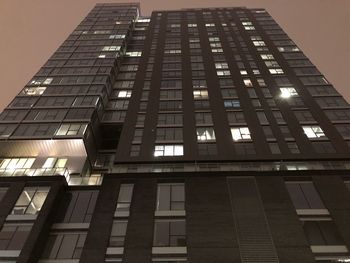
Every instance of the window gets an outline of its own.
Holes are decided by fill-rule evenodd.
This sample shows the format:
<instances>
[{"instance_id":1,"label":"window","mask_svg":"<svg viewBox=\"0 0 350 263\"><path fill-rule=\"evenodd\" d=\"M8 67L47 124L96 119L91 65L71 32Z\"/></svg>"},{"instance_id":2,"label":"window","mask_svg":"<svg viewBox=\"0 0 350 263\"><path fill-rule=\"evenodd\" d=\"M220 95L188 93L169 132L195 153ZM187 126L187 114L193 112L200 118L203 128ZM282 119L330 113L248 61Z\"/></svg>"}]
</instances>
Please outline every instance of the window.
<instances>
[{"instance_id":1,"label":"window","mask_svg":"<svg viewBox=\"0 0 350 263\"><path fill-rule=\"evenodd\" d=\"M194 99L207 99L208 97L208 91L206 90L195 90L194 89L193 94Z\"/></svg>"},{"instance_id":2,"label":"window","mask_svg":"<svg viewBox=\"0 0 350 263\"><path fill-rule=\"evenodd\" d=\"M32 226L32 224L20 223L4 223L4 224L0 232L0 250L21 250L31 230Z\"/></svg>"},{"instance_id":3,"label":"window","mask_svg":"<svg viewBox=\"0 0 350 263\"><path fill-rule=\"evenodd\" d=\"M104 46L102 49L102 51L119 51L121 48L121 46Z\"/></svg>"},{"instance_id":4,"label":"window","mask_svg":"<svg viewBox=\"0 0 350 263\"><path fill-rule=\"evenodd\" d=\"M256 154L255 148L253 143L235 143L235 149L237 154L240 155L247 155Z\"/></svg>"},{"instance_id":5,"label":"window","mask_svg":"<svg viewBox=\"0 0 350 263\"><path fill-rule=\"evenodd\" d=\"M298 96L298 94L294 88L280 88L281 93L281 97L284 98L288 98L292 96Z\"/></svg>"},{"instance_id":6,"label":"window","mask_svg":"<svg viewBox=\"0 0 350 263\"><path fill-rule=\"evenodd\" d=\"M156 145L155 148L154 155L155 157L162 156L183 156L183 145Z\"/></svg>"},{"instance_id":7,"label":"window","mask_svg":"<svg viewBox=\"0 0 350 263\"><path fill-rule=\"evenodd\" d=\"M197 141L215 141L215 133L213 128L211 127L204 127L202 128L198 128L196 129L197 137Z\"/></svg>"},{"instance_id":8,"label":"window","mask_svg":"<svg viewBox=\"0 0 350 263\"><path fill-rule=\"evenodd\" d=\"M291 182L286 182L286 186L292 201L294 205L295 209L325 209L325 207L313 183L311 182L293 182L289 181Z\"/></svg>"},{"instance_id":9,"label":"window","mask_svg":"<svg viewBox=\"0 0 350 263\"><path fill-rule=\"evenodd\" d=\"M336 152L331 142L322 142L316 141L318 142L312 142L312 145L315 151L316 152L321 154L330 153L334 153Z\"/></svg>"},{"instance_id":10,"label":"window","mask_svg":"<svg viewBox=\"0 0 350 263\"><path fill-rule=\"evenodd\" d=\"M90 223L95 207L99 191L95 190L75 190L67 192L58 207L58 215L59 215L56 219L57 223Z\"/></svg>"},{"instance_id":11,"label":"window","mask_svg":"<svg viewBox=\"0 0 350 263\"><path fill-rule=\"evenodd\" d=\"M238 108L240 107L240 103L239 100L224 100L224 104L225 108Z\"/></svg>"},{"instance_id":12,"label":"window","mask_svg":"<svg viewBox=\"0 0 350 263\"><path fill-rule=\"evenodd\" d=\"M299 154L300 152L300 151L297 144L294 142L287 142L287 146L290 152L290 153L295 154Z\"/></svg>"},{"instance_id":13,"label":"window","mask_svg":"<svg viewBox=\"0 0 350 263\"><path fill-rule=\"evenodd\" d=\"M117 91L116 96L119 98L130 98L132 94L132 91L130 90L119 90L121 91Z\"/></svg>"},{"instance_id":14,"label":"window","mask_svg":"<svg viewBox=\"0 0 350 263\"><path fill-rule=\"evenodd\" d=\"M262 54L260 55L263 60L273 60L274 58L272 54Z\"/></svg>"},{"instance_id":15,"label":"window","mask_svg":"<svg viewBox=\"0 0 350 263\"><path fill-rule=\"evenodd\" d=\"M345 110L326 110L325 112L327 116L332 122L341 121L350 121L350 110L343 109Z\"/></svg>"},{"instance_id":16,"label":"window","mask_svg":"<svg viewBox=\"0 0 350 263\"><path fill-rule=\"evenodd\" d=\"M180 90L161 90L160 93L160 99L167 100L178 99L182 99L182 91Z\"/></svg>"},{"instance_id":17,"label":"window","mask_svg":"<svg viewBox=\"0 0 350 263\"><path fill-rule=\"evenodd\" d=\"M217 70L217 75L220 76L230 76L231 74L229 70L219 70L218 72Z\"/></svg>"},{"instance_id":18,"label":"window","mask_svg":"<svg viewBox=\"0 0 350 263\"><path fill-rule=\"evenodd\" d=\"M304 231L310 245L311 246L334 246L345 245L345 243L338 232L336 227L334 223L330 220L326 221L302 221Z\"/></svg>"},{"instance_id":19,"label":"window","mask_svg":"<svg viewBox=\"0 0 350 263\"><path fill-rule=\"evenodd\" d=\"M0 169L30 169L32 166L35 160L35 158L8 158L6 159L0 159Z\"/></svg>"},{"instance_id":20,"label":"window","mask_svg":"<svg viewBox=\"0 0 350 263\"><path fill-rule=\"evenodd\" d=\"M42 256L43 259L79 259L87 236L86 232L75 232L54 232L50 233Z\"/></svg>"},{"instance_id":21,"label":"window","mask_svg":"<svg viewBox=\"0 0 350 263\"><path fill-rule=\"evenodd\" d=\"M253 85L250 79L245 79L243 80L246 87L253 87Z\"/></svg>"},{"instance_id":22,"label":"window","mask_svg":"<svg viewBox=\"0 0 350 263\"><path fill-rule=\"evenodd\" d=\"M11 214L18 215L35 215L39 213L42 207L49 192L50 187L25 187L22 192L17 201L11 213Z\"/></svg>"},{"instance_id":23,"label":"window","mask_svg":"<svg viewBox=\"0 0 350 263\"><path fill-rule=\"evenodd\" d=\"M126 234L128 221L124 220L114 220L113 223L110 237L108 247L123 247L124 245L125 238Z\"/></svg>"},{"instance_id":24,"label":"window","mask_svg":"<svg viewBox=\"0 0 350 263\"><path fill-rule=\"evenodd\" d=\"M160 183L162 184L158 184L157 195L157 201L156 210L159 211L185 210L185 194L184 183Z\"/></svg>"},{"instance_id":25,"label":"window","mask_svg":"<svg viewBox=\"0 0 350 263\"><path fill-rule=\"evenodd\" d=\"M42 168L54 168L52 167L60 168L64 168L66 166L67 158L59 158L49 157L51 158L47 158Z\"/></svg>"},{"instance_id":26,"label":"window","mask_svg":"<svg viewBox=\"0 0 350 263\"><path fill-rule=\"evenodd\" d=\"M323 131L320 126L302 126L303 129L305 134L308 138L319 138L326 137Z\"/></svg>"},{"instance_id":27,"label":"window","mask_svg":"<svg viewBox=\"0 0 350 263\"><path fill-rule=\"evenodd\" d=\"M142 52L138 51L132 51L134 52L130 51L132 52L127 52L126 51L125 56L134 57L140 57L142 54Z\"/></svg>"},{"instance_id":28,"label":"window","mask_svg":"<svg viewBox=\"0 0 350 263\"><path fill-rule=\"evenodd\" d=\"M349 106L347 102L341 97L324 97L320 98L315 98L315 100L320 107L322 108L331 107L347 107Z\"/></svg>"},{"instance_id":29,"label":"window","mask_svg":"<svg viewBox=\"0 0 350 263\"><path fill-rule=\"evenodd\" d=\"M251 135L248 127L238 127L236 128L231 128L231 134L234 141L240 141L247 140L251 140Z\"/></svg>"},{"instance_id":30,"label":"window","mask_svg":"<svg viewBox=\"0 0 350 263\"><path fill-rule=\"evenodd\" d=\"M246 123L245 118L243 112L227 112L227 116L228 118L229 124L241 124Z\"/></svg>"},{"instance_id":31,"label":"window","mask_svg":"<svg viewBox=\"0 0 350 263\"><path fill-rule=\"evenodd\" d=\"M56 133L57 136L71 136L82 135L85 133L87 126L87 124L62 124L59 129Z\"/></svg>"},{"instance_id":32,"label":"window","mask_svg":"<svg viewBox=\"0 0 350 263\"><path fill-rule=\"evenodd\" d=\"M132 184L121 184L120 186L117 204L116 211L116 215L118 216L122 215L126 212L128 216L128 214L130 209L132 198L133 191L134 185Z\"/></svg>"},{"instance_id":33,"label":"window","mask_svg":"<svg viewBox=\"0 0 350 263\"><path fill-rule=\"evenodd\" d=\"M315 122L315 120L312 115L311 112L307 111L295 111L294 113L299 122Z\"/></svg>"},{"instance_id":34,"label":"window","mask_svg":"<svg viewBox=\"0 0 350 263\"><path fill-rule=\"evenodd\" d=\"M184 219L165 220L159 220L155 221L154 235L153 246L158 247L182 247L186 246L186 227Z\"/></svg>"},{"instance_id":35,"label":"window","mask_svg":"<svg viewBox=\"0 0 350 263\"><path fill-rule=\"evenodd\" d=\"M22 92L24 94L30 96L38 96L43 94L46 89L46 87L27 87L29 88L25 88Z\"/></svg>"},{"instance_id":36,"label":"window","mask_svg":"<svg viewBox=\"0 0 350 263\"><path fill-rule=\"evenodd\" d=\"M284 71L282 69L278 68L276 69L269 69L270 74L284 74Z\"/></svg>"},{"instance_id":37,"label":"window","mask_svg":"<svg viewBox=\"0 0 350 263\"><path fill-rule=\"evenodd\" d=\"M157 128L156 135L156 141L182 141L183 137L182 128Z\"/></svg>"},{"instance_id":38,"label":"window","mask_svg":"<svg viewBox=\"0 0 350 263\"><path fill-rule=\"evenodd\" d=\"M205 113L200 112L202 113L195 113L196 126L197 125L202 124L206 125L211 124L213 124L212 117L211 113L209 112L203 112Z\"/></svg>"},{"instance_id":39,"label":"window","mask_svg":"<svg viewBox=\"0 0 350 263\"><path fill-rule=\"evenodd\" d=\"M218 69L228 69L228 64L226 63L215 63L215 68Z\"/></svg>"},{"instance_id":40,"label":"window","mask_svg":"<svg viewBox=\"0 0 350 263\"><path fill-rule=\"evenodd\" d=\"M183 123L183 115L181 114L158 114L158 125L182 125Z\"/></svg>"}]
</instances>

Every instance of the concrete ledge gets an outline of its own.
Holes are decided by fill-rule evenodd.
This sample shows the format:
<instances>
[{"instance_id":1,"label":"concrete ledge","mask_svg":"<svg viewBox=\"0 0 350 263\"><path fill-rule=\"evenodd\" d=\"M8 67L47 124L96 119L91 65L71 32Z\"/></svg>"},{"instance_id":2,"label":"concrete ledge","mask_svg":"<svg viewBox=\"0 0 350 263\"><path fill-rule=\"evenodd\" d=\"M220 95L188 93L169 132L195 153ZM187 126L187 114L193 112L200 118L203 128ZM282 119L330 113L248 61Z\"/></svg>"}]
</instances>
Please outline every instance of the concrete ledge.
<instances>
[{"instance_id":1,"label":"concrete ledge","mask_svg":"<svg viewBox=\"0 0 350 263\"><path fill-rule=\"evenodd\" d=\"M153 247L152 250L152 254L186 254L187 252L187 247Z\"/></svg>"},{"instance_id":2,"label":"concrete ledge","mask_svg":"<svg viewBox=\"0 0 350 263\"><path fill-rule=\"evenodd\" d=\"M326 246L310 246L313 253L344 253L348 252L348 250L346 246L338 245L334 246L328 245L330 246L324 245Z\"/></svg>"}]
</instances>

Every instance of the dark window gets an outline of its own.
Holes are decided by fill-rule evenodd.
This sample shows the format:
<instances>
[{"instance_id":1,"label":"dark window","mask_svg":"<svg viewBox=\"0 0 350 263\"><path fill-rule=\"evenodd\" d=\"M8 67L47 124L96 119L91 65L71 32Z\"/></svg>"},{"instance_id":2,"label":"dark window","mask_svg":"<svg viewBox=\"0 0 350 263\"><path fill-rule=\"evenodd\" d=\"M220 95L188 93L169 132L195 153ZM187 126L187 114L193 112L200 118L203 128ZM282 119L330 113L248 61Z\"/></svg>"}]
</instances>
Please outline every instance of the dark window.
<instances>
[{"instance_id":1,"label":"dark window","mask_svg":"<svg viewBox=\"0 0 350 263\"><path fill-rule=\"evenodd\" d=\"M44 259L79 259L84 245L87 233L83 232L62 232L56 233L54 232L49 235L42 257Z\"/></svg>"},{"instance_id":2,"label":"dark window","mask_svg":"<svg viewBox=\"0 0 350 263\"><path fill-rule=\"evenodd\" d=\"M82 190L78 191L71 191L66 194L60 205L58 215L57 222L68 223L89 223L91 219L95 206L98 194L98 190Z\"/></svg>"},{"instance_id":3,"label":"dark window","mask_svg":"<svg viewBox=\"0 0 350 263\"><path fill-rule=\"evenodd\" d=\"M182 125L183 123L183 118L182 114L158 114L158 125Z\"/></svg>"},{"instance_id":4,"label":"dark window","mask_svg":"<svg viewBox=\"0 0 350 263\"><path fill-rule=\"evenodd\" d=\"M303 223L303 228L306 236L311 246L318 245L324 246L325 245L345 245L343 240L339 234L335 225L332 221L302 221Z\"/></svg>"},{"instance_id":5,"label":"dark window","mask_svg":"<svg viewBox=\"0 0 350 263\"><path fill-rule=\"evenodd\" d=\"M183 219L180 219L176 220L155 220L154 237L153 246L158 247L181 247L186 246L186 227L185 220Z\"/></svg>"},{"instance_id":6,"label":"dark window","mask_svg":"<svg viewBox=\"0 0 350 263\"><path fill-rule=\"evenodd\" d=\"M156 140L157 142L166 141L182 141L183 137L182 128L157 128L156 136Z\"/></svg>"},{"instance_id":7,"label":"dark window","mask_svg":"<svg viewBox=\"0 0 350 263\"><path fill-rule=\"evenodd\" d=\"M117 204L116 211L116 213L121 212L128 212L130 209L132 198L133 191L134 185L132 184L121 184L120 186Z\"/></svg>"},{"instance_id":8,"label":"dark window","mask_svg":"<svg viewBox=\"0 0 350 263\"><path fill-rule=\"evenodd\" d=\"M314 149L317 153L334 153L336 152L331 142L312 142L312 145Z\"/></svg>"},{"instance_id":9,"label":"dark window","mask_svg":"<svg viewBox=\"0 0 350 263\"><path fill-rule=\"evenodd\" d=\"M184 183L160 183L162 184L158 184L157 195L157 205L156 210L161 211L181 210L185 210L185 194Z\"/></svg>"},{"instance_id":10,"label":"dark window","mask_svg":"<svg viewBox=\"0 0 350 263\"><path fill-rule=\"evenodd\" d=\"M210 144L205 143L201 143L197 145L198 150L198 154L201 156L216 155L218 154L217 149L217 148L216 144L210 143Z\"/></svg>"},{"instance_id":11,"label":"dark window","mask_svg":"<svg viewBox=\"0 0 350 263\"><path fill-rule=\"evenodd\" d=\"M125 238L126 234L128 221L124 220L114 220L113 223L108 247L123 247L124 245Z\"/></svg>"},{"instance_id":12,"label":"dark window","mask_svg":"<svg viewBox=\"0 0 350 263\"><path fill-rule=\"evenodd\" d=\"M313 183L311 182L286 182L286 186L287 188L293 203L296 209L325 209L325 207Z\"/></svg>"},{"instance_id":13,"label":"dark window","mask_svg":"<svg viewBox=\"0 0 350 263\"><path fill-rule=\"evenodd\" d=\"M255 148L253 143L235 143L235 149L237 154L240 155L245 155L256 154Z\"/></svg>"},{"instance_id":14,"label":"dark window","mask_svg":"<svg viewBox=\"0 0 350 263\"><path fill-rule=\"evenodd\" d=\"M5 223L2 228L0 232L0 250L21 250L31 230L32 226L32 224L17 223Z\"/></svg>"}]
</instances>

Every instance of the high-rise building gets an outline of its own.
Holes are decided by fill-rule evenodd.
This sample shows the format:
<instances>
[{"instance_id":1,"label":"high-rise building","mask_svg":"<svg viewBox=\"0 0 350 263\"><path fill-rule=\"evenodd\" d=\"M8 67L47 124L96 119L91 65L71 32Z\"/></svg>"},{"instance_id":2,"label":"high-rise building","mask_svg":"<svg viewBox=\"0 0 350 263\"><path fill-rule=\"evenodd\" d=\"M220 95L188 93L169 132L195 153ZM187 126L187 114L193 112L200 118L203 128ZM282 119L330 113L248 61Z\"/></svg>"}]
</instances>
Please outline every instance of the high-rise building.
<instances>
[{"instance_id":1,"label":"high-rise building","mask_svg":"<svg viewBox=\"0 0 350 263\"><path fill-rule=\"evenodd\" d=\"M269 263L350 262L350 143L350 106L264 9L249 9L242 7L191 9L168 11L154 11L150 17L140 16L140 5L129 4L98 4L68 37L53 55L0 115L0 262L35 263L94 263L113 262L136 263Z\"/></svg>"}]
</instances>

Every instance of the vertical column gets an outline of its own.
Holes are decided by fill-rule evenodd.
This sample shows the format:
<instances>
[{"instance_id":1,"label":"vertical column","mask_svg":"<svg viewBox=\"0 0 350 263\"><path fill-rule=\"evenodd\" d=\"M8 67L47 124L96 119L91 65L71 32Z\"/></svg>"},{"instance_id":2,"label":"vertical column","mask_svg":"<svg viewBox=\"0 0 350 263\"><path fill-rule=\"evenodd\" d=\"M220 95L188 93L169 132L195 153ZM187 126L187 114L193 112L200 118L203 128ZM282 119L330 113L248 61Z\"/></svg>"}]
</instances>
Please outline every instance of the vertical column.
<instances>
[{"instance_id":1,"label":"vertical column","mask_svg":"<svg viewBox=\"0 0 350 263\"><path fill-rule=\"evenodd\" d=\"M153 242L154 214L156 203L156 179L143 179L145 178L135 181L133 200L133 202L130 213L127 232L124 249L124 261L130 263L138 263L151 262L151 254Z\"/></svg>"},{"instance_id":2,"label":"vertical column","mask_svg":"<svg viewBox=\"0 0 350 263\"><path fill-rule=\"evenodd\" d=\"M118 190L120 186L120 180L116 179L106 176L101 186L94 213L91 221L90 226L84 246L80 260L83 263L104 262L105 258L106 251L108 244L112 226L113 222L113 217L115 210L118 198Z\"/></svg>"}]
</instances>

